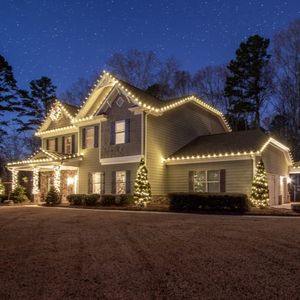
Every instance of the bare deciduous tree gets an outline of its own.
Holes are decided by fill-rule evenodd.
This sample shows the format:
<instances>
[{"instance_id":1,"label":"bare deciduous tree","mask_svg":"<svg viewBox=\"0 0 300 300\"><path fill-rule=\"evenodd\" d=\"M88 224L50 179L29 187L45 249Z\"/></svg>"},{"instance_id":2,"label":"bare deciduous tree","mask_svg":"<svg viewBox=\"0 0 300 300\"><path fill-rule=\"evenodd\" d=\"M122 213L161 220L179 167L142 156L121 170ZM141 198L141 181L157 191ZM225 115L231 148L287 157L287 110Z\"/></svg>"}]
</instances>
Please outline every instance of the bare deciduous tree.
<instances>
[{"instance_id":1,"label":"bare deciduous tree","mask_svg":"<svg viewBox=\"0 0 300 300\"><path fill-rule=\"evenodd\" d=\"M193 87L196 94L212 105L216 107L224 112L227 112L229 108L228 98L225 97L224 92L226 77L228 72L226 66L208 66L199 70L195 75L193 79Z\"/></svg>"},{"instance_id":2,"label":"bare deciduous tree","mask_svg":"<svg viewBox=\"0 0 300 300\"><path fill-rule=\"evenodd\" d=\"M287 139L291 144L294 150L298 153L300 148L300 18L290 24L287 29L281 31L274 36L273 47L273 60L276 71L275 91L277 100L276 105L276 116L273 120L273 127L281 128L279 133ZM277 120L282 120L283 118L287 121L284 124L284 128L278 124Z\"/></svg>"},{"instance_id":3,"label":"bare deciduous tree","mask_svg":"<svg viewBox=\"0 0 300 300\"><path fill-rule=\"evenodd\" d=\"M109 70L113 73L117 75L122 79L142 89L146 89L155 83L158 77L158 75L161 69L161 64L159 60L153 51L140 51L136 49L130 49L126 54L120 53L116 53L111 56L106 63Z\"/></svg>"}]
</instances>

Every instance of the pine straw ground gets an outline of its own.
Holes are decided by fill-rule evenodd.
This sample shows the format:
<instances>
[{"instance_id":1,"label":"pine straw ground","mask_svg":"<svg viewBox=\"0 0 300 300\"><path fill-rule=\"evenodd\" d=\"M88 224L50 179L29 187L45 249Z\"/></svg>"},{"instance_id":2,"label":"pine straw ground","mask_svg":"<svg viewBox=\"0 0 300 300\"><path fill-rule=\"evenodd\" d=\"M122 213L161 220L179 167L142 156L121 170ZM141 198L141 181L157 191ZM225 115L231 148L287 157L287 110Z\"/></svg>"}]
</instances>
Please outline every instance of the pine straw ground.
<instances>
[{"instance_id":1,"label":"pine straw ground","mask_svg":"<svg viewBox=\"0 0 300 300\"><path fill-rule=\"evenodd\" d=\"M300 218L276 217L228 216L135 212L114 212L95 210L35 207L0 207L0 299L300 299Z\"/></svg>"}]
</instances>

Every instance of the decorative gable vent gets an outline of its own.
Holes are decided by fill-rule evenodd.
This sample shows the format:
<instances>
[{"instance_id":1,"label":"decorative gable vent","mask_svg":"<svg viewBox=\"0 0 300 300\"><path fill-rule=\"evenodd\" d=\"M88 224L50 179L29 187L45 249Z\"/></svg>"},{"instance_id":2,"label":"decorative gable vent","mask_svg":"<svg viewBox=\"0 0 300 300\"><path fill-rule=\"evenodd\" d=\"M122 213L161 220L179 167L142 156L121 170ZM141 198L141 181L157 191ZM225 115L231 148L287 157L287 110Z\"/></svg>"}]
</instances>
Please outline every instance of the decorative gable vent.
<instances>
[{"instance_id":1,"label":"decorative gable vent","mask_svg":"<svg viewBox=\"0 0 300 300\"><path fill-rule=\"evenodd\" d=\"M121 97L119 97L116 102L117 106L120 108L121 108L124 102L124 99Z\"/></svg>"},{"instance_id":2,"label":"decorative gable vent","mask_svg":"<svg viewBox=\"0 0 300 300\"><path fill-rule=\"evenodd\" d=\"M50 113L50 117L52 121L57 121L61 119L62 115L62 111L60 106L56 104L52 109Z\"/></svg>"}]
</instances>

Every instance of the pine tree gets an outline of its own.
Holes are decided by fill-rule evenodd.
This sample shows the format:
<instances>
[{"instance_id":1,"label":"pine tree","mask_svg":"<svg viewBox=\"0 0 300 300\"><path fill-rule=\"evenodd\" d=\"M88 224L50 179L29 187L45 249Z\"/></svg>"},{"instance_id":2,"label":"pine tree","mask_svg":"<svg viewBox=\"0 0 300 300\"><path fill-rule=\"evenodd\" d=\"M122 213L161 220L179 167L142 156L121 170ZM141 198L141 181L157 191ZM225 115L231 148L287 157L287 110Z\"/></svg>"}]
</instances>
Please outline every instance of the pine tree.
<instances>
[{"instance_id":1,"label":"pine tree","mask_svg":"<svg viewBox=\"0 0 300 300\"><path fill-rule=\"evenodd\" d=\"M14 77L12 67L8 63L3 56L0 55L0 147L1 147L3 139L7 132L5 128L8 124L8 120L5 117L5 113L14 111L14 105L16 105L17 87L17 83Z\"/></svg>"},{"instance_id":2,"label":"pine tree","mask_svg":"<svg viewBox=\"0 0 300 300\"><path fill-rule=\"evenodd\" d=\"M260 160L257 165L256 169L256 173L253 180L250 200L253 206L261 208L264 208L269 205L269 194L267 176L265 169L264 164L262 160Z\"/></svg>"},{"instance_id":3,"label":"pine tree","mask_svg":"<svg viewBox=\"0 0 300 300\"><path fill-rule=\"evenodd\" d=\"M230 73L226 80L225 89L225 96L229 98L230 104L230 112L239 119L242 117L249 121L254 121L254 126L259 128L261 118L260 113L268 95L270 94L272 82L271 69L269 64L270 56L267 52L267 49L269 45L269 40L257 35L249 37L246 42L241 43L236 52L236 59L230 61L230 64L226 67L229 69Z\"/></svg>"},{"instance_id":4,"label":"pine tree","mask_svg":"<svg viewBox=\"0 0 300 300\"><path fill-rule=\"evenodd\" d=\"M19 113L16 121L19 126L18 131L20 132L36 130L38 126L40 126L46 115L50 109L55 100L56 96L55 94L56 88L52 83L51 79L47 77L42 77L37 80L32 80L30 83L30 91L20 90L19 93L21 100L20 104L18 108Z\"/></svg>"},{"instance_id":5,"label":"pine tree","mask_svg":"<svg viewBox=\"0 0 300 300\"><path fill-rule=\"evenodd\" d=\"M134 186L135 189L134 194L134 201L137 206L145 206L150 202L151 198L151 189L150 184L148 180L148 172L146 167L144 158L141 159L141 160L138 168Z\"/></svg>"}]
</instances>

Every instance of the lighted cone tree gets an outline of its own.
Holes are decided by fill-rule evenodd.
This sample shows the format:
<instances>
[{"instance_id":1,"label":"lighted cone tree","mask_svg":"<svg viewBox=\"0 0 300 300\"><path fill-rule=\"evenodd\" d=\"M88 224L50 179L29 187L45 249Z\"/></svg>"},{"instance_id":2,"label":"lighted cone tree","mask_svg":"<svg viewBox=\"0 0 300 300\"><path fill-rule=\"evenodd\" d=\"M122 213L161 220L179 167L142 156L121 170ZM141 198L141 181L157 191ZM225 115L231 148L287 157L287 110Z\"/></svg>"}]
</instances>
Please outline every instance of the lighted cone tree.
<instances>
[{"instance_id":1,"label":"lighted cone tree","mask_svg":"<svg viewBox=\"0 0 300 300\"><path fill-rule=\"evenodd\" d=\"M148 180L148 172L145 163L144 158L142 158L139 164L135 181L134 188L134 201L135 205L140 206L147 206L151 199L151 189L150 184Z\"/></svg>"},{"instance_id":2,"label":"lighted cone tree","mask_svg":"<svg viewBox=\"0 0 300 300\"><path fill-rule=\"evenodd\" d=\"M264 208L268 206L269 204L269 194L267 176L264 165L262 160L260 160L257 165L256 169L256 173L253 180L250 200L253 206L255 207Z\"/></svg>"}]
</instances>

